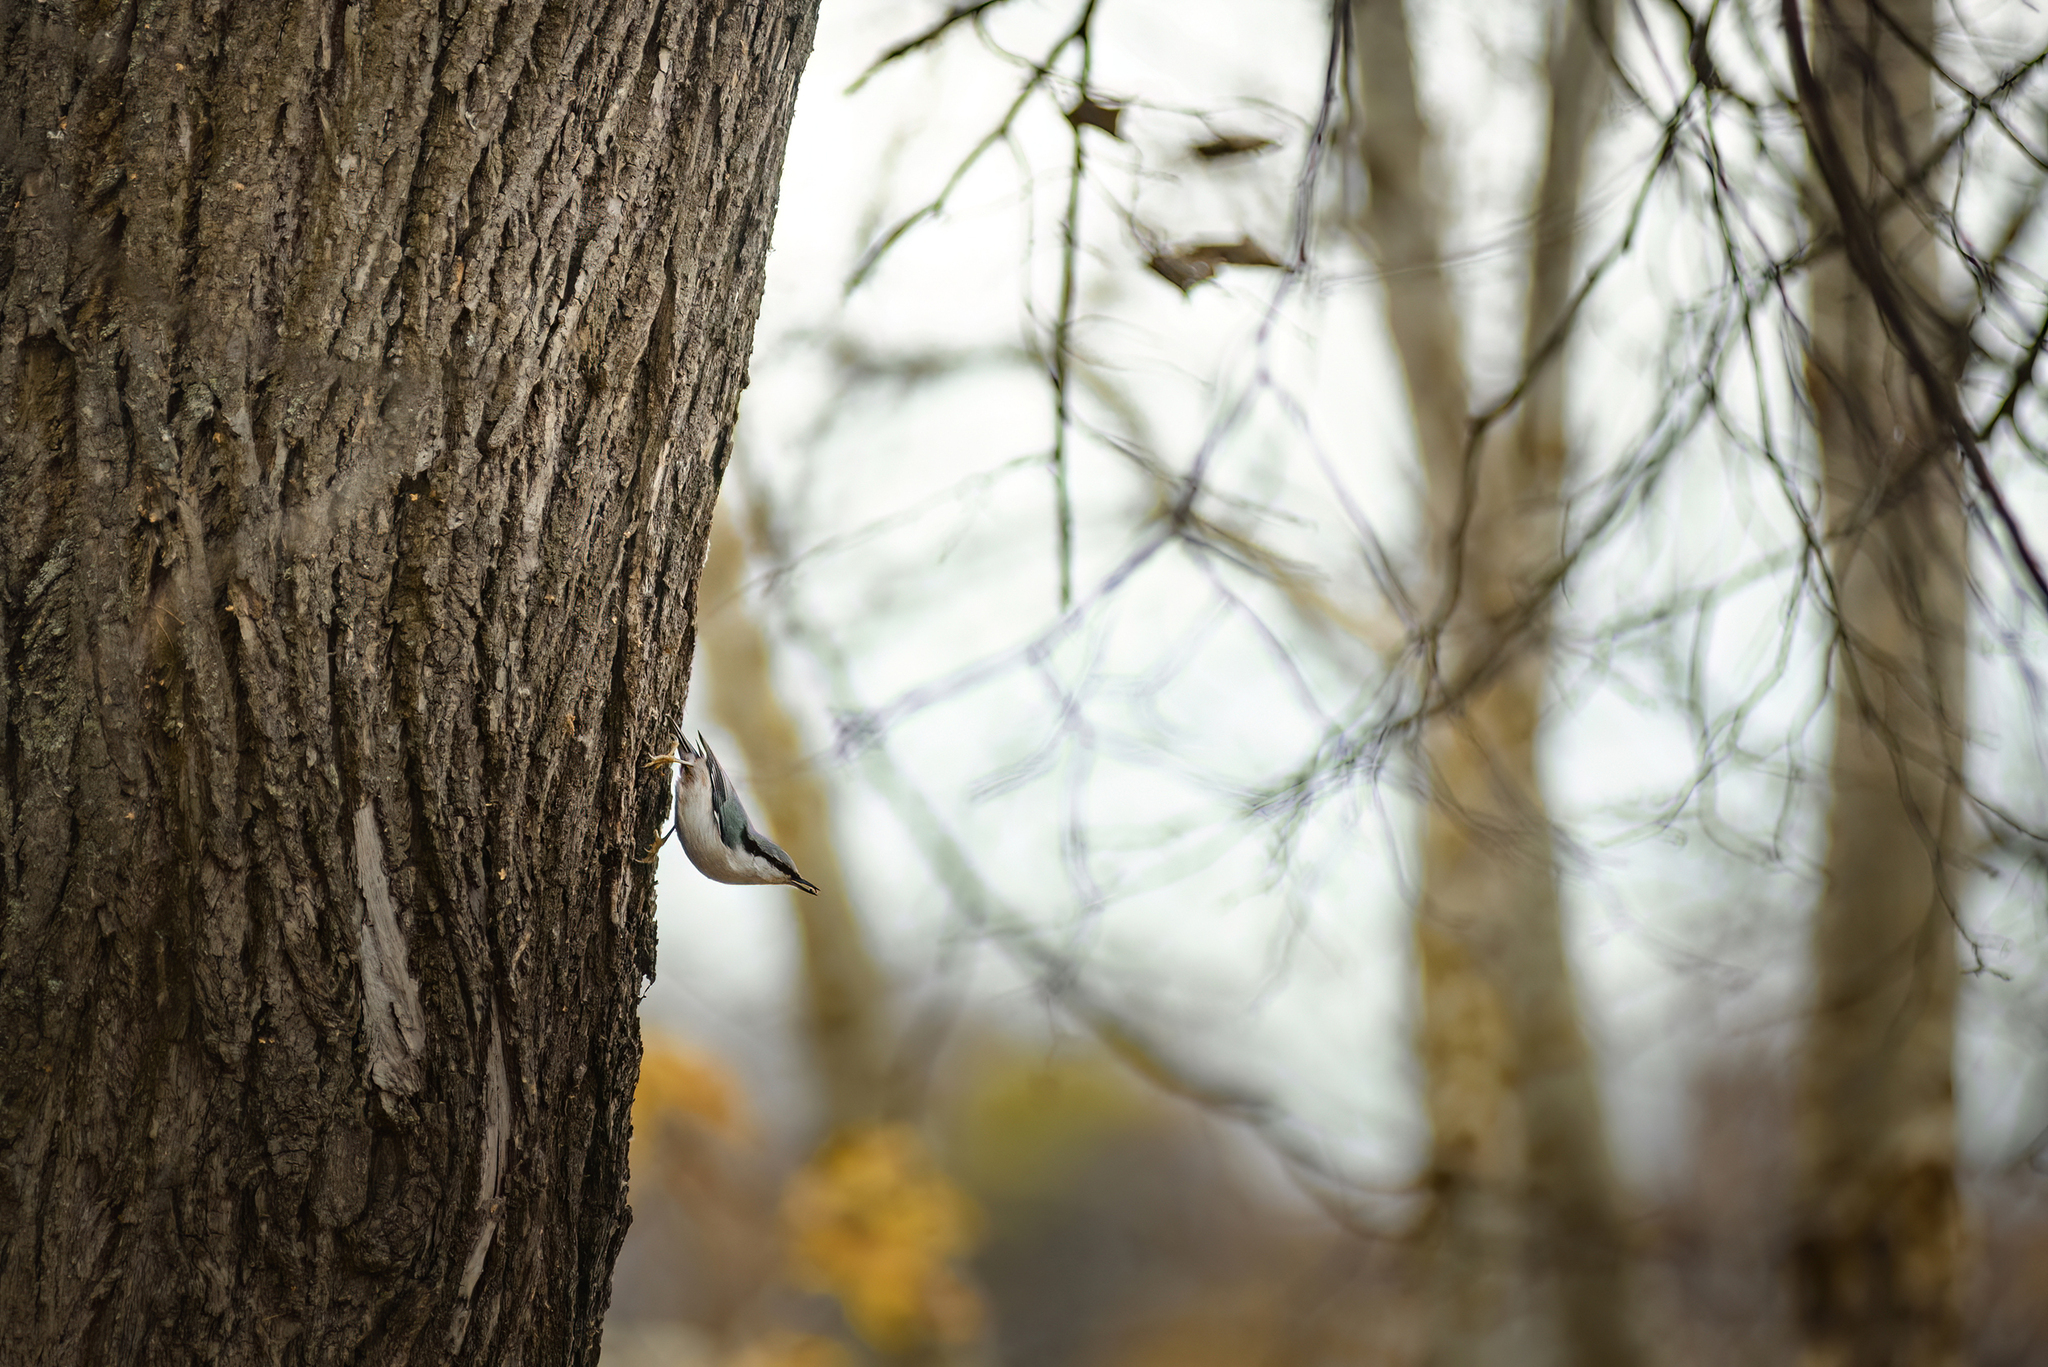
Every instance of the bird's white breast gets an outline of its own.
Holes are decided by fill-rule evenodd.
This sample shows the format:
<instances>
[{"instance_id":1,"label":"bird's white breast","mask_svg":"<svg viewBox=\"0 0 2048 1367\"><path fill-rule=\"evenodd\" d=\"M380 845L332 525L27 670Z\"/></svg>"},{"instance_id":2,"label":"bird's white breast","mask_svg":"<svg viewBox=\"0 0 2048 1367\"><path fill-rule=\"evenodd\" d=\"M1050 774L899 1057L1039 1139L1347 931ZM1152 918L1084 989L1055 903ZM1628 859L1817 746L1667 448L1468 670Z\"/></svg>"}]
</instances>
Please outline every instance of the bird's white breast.
<instances>
[{"instance_id":1,"label":"bird's white breast","mask_svg":"<svg viewBox=\"0 0 2048 1367\"><path fill-rule=\"evenodd\" d=\"M733 884L770 884L785 882L785 876L766 861L746 852L729 848L722 842L718 820L712 810L710 785L707 781L686 782L681 787L678 825L680 838L687 856L700 873L714 881Z\"/></svg>"}]
</instances>

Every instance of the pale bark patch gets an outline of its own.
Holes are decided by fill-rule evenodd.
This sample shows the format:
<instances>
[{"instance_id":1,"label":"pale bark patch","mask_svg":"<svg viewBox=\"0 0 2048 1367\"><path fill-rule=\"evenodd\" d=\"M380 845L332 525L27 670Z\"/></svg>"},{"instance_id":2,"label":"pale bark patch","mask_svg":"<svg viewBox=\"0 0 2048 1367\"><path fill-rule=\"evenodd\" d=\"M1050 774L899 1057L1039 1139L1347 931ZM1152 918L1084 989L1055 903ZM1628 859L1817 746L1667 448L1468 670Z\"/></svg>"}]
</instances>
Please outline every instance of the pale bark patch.
<instances>
[{"instance_id":1,"label":"pale bark patch","mask_svg":"<svg viewBox=\"0 0 2048 1367\"><path fill-rule=\"evenodd\" d=\"M372 801L364 801L354 817L356 875L363 906L359 957L363 995L363 1020L369 1051L369 1073L373 1084L390 1096L410 1096L419 1091L423 1081L417 1061L425 1047L425 1024L415 980L408 965L406 946L383 863L384 848Z\"/></svg>"}]
</instances>

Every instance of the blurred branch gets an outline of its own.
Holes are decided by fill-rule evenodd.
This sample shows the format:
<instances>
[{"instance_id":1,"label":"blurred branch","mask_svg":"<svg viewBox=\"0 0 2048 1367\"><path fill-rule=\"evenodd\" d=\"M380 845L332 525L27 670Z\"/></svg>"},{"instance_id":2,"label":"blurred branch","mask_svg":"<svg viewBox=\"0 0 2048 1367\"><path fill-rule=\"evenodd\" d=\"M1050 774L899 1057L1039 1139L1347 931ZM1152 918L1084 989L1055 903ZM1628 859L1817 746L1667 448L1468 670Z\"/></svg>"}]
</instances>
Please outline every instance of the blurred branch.
<instances>
[{"instance_id":1,"label":"blurred branch","mask_svg":"<svg viewBox=\"0 0 2048 1367\"><path fill-rule=\"evenodd\" d=\"M1980 112L1988 115L1999 130L2018 151L2038 169L2048 172L2048 161L2030 146L1999 110L1997 99L2048 56L2048 52L2037 54L2000 80L1991 97L1980 95L1939 60L1935 52L1904 24L1882 0L1864 0L1871 12L1877 16L1885 29L1940 81L1960 96L1973 117ZM1802 102L1808 97L1801 91Z\"/></svg>"},{"instance_id":2,"label":"blurred branch","mask_svg":"<svg viewBox=\"0 0 2048 1367\"><path fill-rule=\"evenodd\" d=\"M1092 16L1095 0L1087 0L1078 22L1055 42L1042 60L1031 66L1031 73L999 121L959 162L935 197L897 222L861 256L847 282L844 293L850 294L859 288L883 257L916 225L943 212L949 197L986 152L1008 137L1015 121L1033 93L1055 75L1054 66L1069 46L1083 39Z\"/></svg>"},{"instance_id":3,"label":"blurred branch","mask_svg":"<svg viewBox=\"0 0 2048 1367\"><path fill-rule=\"evenodd\" d=\"M978 21L985 12L1001 4L1005 0L974 0L970 3L956 5L931 26L885 50L846 88L845 94L854 94L875 74L892 63L939 40L955 26L966 21Z\"/></svg>"},{"instance_id":4,"label":"blurred branch","mask_svg":"<svg viewBox=\"0 0 2048 1367\"><path fill-rule=\"evenodd\" d=\"M1094 51L1091 30L1097 0L1086 0L1074 31L1080 50L1078 85L1079 102L1068 118L1072 148L1066 208L1062 223L1061 278L1052 337L1051 380L1054 404L1052 448L1049 459L1054 486L1057 558L1060 611L1071 609L1073 598L1073 514L1068 466L1068 447L1071 428L1068 385L1078 261L1080 209L1086 169L1086 127L1097 125L1115 137L1115 115L1110 112L1107 121L1077 117L1079 111L1094 108L1089 94Z\"/></svg>"},{"instance_id":5,"label":"blurred branch","mask_svg":"<svg viewBox=\"0 0 2048 1367\"><path fill-rule=\"evenodd\" d=\"M962 920L1015 964L1048 1000L1128 1066L1163 1089L1225 1119L1241 1124L1257 1136L1337 1225L1365 1237L1386 1235L1349 1196L1368 1189L1337 1169L1298 1131L1280 1105L1251 1087L1212 1076L1157 1038L1156 1034L1110 1004L1086 984L1080 964L1045 942L1026 918L1004 906L930 804L890 760L883 737L874 732L859 752L867 779L891 807L924 856ZM860 715L846 663L835 642L790 614L787 627L827 670L843 710ZM1417 1193L1406 1187L1374 1192L1383 1197L1410 1197ZM773 533L763 526L762 538L773 545Z\"/></svg>"},{"instance_id":6,"label":"blurred branch","mask_svg":"<svg viewBox=\"0 0 2048 1367\"><path fill-rule=\"evenodd\" d=\"M961 917L1028 977L1047 1001L1092 1035L1106 1050L1157 1087L1212 1114L1245 1127L1267 1147L1335 1224L1362 1237L1387 1237L1352 1196L1369 1189L1335 1168L1301 1133L1278 1102L1240 1081L1215 1077L1126 1012L1119 1011L1086 982L1080 963L1048 945L1026 918L1003 906L927 800L902 776L879 743L862 753L864 773L913 837ZM1414 1196L1414 1187L1375 1190L1379 1196Z\"/></svg>"}]
</instances>

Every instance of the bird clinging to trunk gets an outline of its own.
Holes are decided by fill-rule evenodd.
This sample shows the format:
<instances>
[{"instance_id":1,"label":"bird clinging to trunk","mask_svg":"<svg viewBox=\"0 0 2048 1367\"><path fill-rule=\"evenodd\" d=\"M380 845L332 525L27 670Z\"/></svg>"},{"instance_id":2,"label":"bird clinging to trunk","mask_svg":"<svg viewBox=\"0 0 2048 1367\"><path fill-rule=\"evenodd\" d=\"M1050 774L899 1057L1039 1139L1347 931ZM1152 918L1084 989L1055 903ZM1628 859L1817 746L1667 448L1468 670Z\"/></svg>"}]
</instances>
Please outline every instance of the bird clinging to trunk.
<instances>
[{"instance_id":1,"label":"bird clinging to trunk","mask_svg":"<svg viewBox=\"0 0 2048 1367\"><path fill-rule=\"evenodd\" d=\"M678 733L673 752L650 761L654 765L676 764L674 828L691 863L708 879L727 884L791 885L815 896L818 888L800 875L785 851L754 829L732 783L700 732L696 748Z\"/></svg>"}]
</instances>

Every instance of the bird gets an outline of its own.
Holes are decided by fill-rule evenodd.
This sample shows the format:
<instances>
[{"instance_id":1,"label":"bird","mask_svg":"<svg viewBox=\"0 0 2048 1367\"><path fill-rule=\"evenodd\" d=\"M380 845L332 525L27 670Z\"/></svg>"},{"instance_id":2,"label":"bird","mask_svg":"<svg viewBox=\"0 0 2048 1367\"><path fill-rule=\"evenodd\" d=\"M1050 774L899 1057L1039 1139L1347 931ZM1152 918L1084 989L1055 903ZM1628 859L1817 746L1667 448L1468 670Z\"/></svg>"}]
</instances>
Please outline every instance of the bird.
<instances>
[{"instance_id":1,"label":"bird","mask_svg":"<svg viewBox=\"0 0 2048 1367\"><path fill-rule=\"evenodd\" d=\"M650 759L648 768L676 764L674 827L690 862L708 879L727 884L790 885L817 896L818 888L798 873L788 854L753 827L733 784L700 731L696 748L679 732L671 753Z\"/></svg>"}]
</instances>

